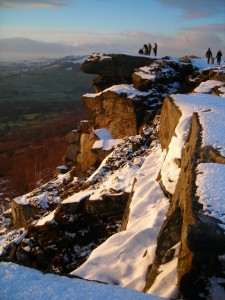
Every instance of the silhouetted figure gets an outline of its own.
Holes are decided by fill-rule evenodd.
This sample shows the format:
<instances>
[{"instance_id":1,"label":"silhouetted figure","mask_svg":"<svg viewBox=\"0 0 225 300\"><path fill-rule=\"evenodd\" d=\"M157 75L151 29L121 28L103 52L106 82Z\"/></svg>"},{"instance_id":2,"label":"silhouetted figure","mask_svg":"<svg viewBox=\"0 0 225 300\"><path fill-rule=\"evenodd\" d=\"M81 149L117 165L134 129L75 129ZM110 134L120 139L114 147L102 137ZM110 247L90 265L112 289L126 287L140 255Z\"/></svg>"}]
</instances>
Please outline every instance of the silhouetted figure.
<instances>
[{"instance_id":1,"label":"silhouetted figure","mask_svg":"<svg viewBox=\"0 0 225 300\"><path fill-rule=\"evenodd\" d=\"M147 44L144 44L143 49L144 55L148 55L148 48Z\"/></svg>"},{"instance_id":2,"label":"silhouetted figure","mask_svg":"<svg viewBox=\"0 0 225 300\"><path fill-rule=\"evenodd\" d=\"M141 49L143 48L139 49L139 54L142 54L143 56L143 49Z\"/></svg>"},{"instance_id":3,"label":"silhouetted figure","mask_svg":"<svg viewBox=\"0 0 225 300\"><path fill-rule=\"evenodd\" d=\"M222 52L220 50L217 52L216 59L217 59L217 63L219 66L221 62Z\"/></svg>"},{"instance_id":4,"label":"silhouetted figure","mask_svg":"<svg viewBox=\"0 0 225 300\"><path fill-rule=\"evenodd\" d=\"M157 51L158 45L155 43L154 42L153 52L155 56L157 55Z\"/></svg>"},{"instance_id":5,"label":"silhouetted figure","mask_svg":"<svg viewBox=\"0 0 225 300\"><path fill-rule=\"evenodd\" d=\"M148 45L148 54L150 57L151 53L152 47L150 43Z\"/></svg>"},{"instance_id":6,"label":"silhouetted figure","mask_svg":"<svg viewBox=\"0 0 225 300\"><path fill-rule=\"evenodd\" d=\"M208 50L206 52L206 57L209 65L210 61L211 56L212 58L212 53L209 47Z\"/></svg>"}]
</instances>

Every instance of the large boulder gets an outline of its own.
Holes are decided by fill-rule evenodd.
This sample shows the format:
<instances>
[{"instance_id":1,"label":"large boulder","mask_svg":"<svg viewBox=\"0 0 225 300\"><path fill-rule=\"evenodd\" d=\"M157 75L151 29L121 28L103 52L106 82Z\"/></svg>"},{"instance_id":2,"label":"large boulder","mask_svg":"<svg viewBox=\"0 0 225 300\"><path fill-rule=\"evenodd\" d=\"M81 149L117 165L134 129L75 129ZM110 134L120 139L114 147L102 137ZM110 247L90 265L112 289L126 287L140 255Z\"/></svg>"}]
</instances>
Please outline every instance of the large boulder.
<instances>
[{"instance_id":1,"label":"large boulder","mask_svg":"<svg viewBox=\"0 0 225 300\"><path fill-rule=\"evenodd\" d=\"M92 118L94 122L96 128L107 128L111 134L115 138L120 138L132 135L136 135L138 130L137 127L137 119L135 107L133 100L128 98L126 94L120 95L112 91L107 91L100 94L88 96L89 95L84 95L81 99L84 105L91 110L92 114Z\"/></svg>"},{"instance_id":2,"label":"large boulder","mask_svg":"<svg viewBox=\"0 0 225 300\"><path fill-rule=\"evenodd\" d=\"M225 82L225 69L214 69L210 71L209 74L209 78L210 80L214 80L218 81Z\"/></svg>"},{"instance_id":3,"label":"large boulder","mask_svg":"<svg viewBox=\"0 0 225 300\"><path fill-rule=\"evenodd\" d=\"M33 222L33 220L34 216L39 214L43 211L37 206L33 206L29 204L24 204L26 205L21 204L14 200L12 200L11 205L12 210L13 224L15 228L27 228L29 224Z\"/></svg>"},{"instance_id":4,"label":"large boulder","mask_svg":"<svg viewBox=\"0 0 225 300\"><path fill-rule=\"evenodd\" d=\"M129 78L130 80L132 74L134 70L140 67L148 65L154 60L148 56L134 56L123 54L109 54L95 53L87 59L81 66L81 70L86 73L95 74L106 76L110 78Z\"/></svg>"}]
</instances>

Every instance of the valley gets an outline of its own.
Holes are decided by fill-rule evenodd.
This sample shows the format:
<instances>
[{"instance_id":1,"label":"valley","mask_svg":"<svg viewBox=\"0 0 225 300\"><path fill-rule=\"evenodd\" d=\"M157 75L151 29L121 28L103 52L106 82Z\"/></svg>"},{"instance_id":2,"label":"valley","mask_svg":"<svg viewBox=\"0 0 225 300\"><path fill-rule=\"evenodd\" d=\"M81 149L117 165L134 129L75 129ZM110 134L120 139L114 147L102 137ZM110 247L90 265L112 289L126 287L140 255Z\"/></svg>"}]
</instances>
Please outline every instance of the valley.
<instances>
[{"instance_id":1,"label":"valley","mask_svg":"<svg viewBox=\"0 0 225 300\"><path fill-rule=\"evenodd\" d=\"M0 198L3 199L7 197L11 199L16 196L26 193L43 183L49 180L54 176L57 166L61 165L67 148L66 136L74 127L75 129L80 120L88 118L88 110L81 104L80 99L81 95L87 91L91 91L90 82L94 77L93 75L84 74L80 69L80 62L76 63L75 57L70 56L57 60L39 60L35 62L23 62L15 64L9 63L0 64L0 180Z\"/></svg>"}]
</instances>

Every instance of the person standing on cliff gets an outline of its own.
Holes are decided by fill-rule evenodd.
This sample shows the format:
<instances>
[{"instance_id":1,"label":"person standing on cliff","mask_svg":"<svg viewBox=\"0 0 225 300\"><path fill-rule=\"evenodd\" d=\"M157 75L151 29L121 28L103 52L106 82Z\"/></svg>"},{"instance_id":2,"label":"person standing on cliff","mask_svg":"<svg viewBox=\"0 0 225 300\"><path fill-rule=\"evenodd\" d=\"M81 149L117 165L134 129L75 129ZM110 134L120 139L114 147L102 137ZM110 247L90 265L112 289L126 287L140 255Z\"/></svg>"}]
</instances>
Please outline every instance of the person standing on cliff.
<instances>
[{"instance_id":1,"label":"person standing on cliff","mask_svg":"<svg viewBox=\"0 0 225 300\"><path fill-rule=\"evenodd\" d=\"M153 52L155 56L157 55L157 51L158 45L155 43L154 42Z\"/></svg>"},{"instance_id":2,"label":"person standing on cliff","mask_svg":"<svg viewBox=\"0 0 225 300\"><path fill-rule=\"evenodd\" d=\"M151 53L152 47L150 42L149 44L148 42L148 54L150 57Z\"/></svg>"},{"instance_id":3,"label":"person standing on cliff","mask_svg":"<svg viewBox=\"0 0 225 300\"><path fill-rule=\"evenodd\" d=\"M145 45L144 43L143 50L144 55L148 55L148 47L146 43Z\"/></svg>"},{"instance_id":4,"label":"person standing on cliff","mask_svg":"<svg viewBox=\"0 0 225 300\"><path fill-rule=\"evenodd\" d=\"M217 52L216 59L217 59L217 63L219 66L221 62L222 52L220 50Z\"/></svg>"},{"instance_id":5,"label":"person standing on cliff","mask_svg":"<svg viewBox=\"0 0 225 300\"><path fill-rule=\"evenodd\" d=\"M208 50L206 52L206 57L209 65L210 61L211 57L212 57L212 53L209 47Z\"/></svg>"}]
</instances>

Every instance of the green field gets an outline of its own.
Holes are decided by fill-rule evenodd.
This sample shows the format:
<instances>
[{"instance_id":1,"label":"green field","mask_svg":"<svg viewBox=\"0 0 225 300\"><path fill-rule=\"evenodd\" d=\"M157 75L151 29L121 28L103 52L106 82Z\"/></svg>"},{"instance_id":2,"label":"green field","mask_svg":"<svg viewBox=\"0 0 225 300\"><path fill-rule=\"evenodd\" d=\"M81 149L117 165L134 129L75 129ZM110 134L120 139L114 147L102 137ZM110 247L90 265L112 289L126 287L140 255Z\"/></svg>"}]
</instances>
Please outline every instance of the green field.
<instances>
[{"instance_id":1,"label":"green field","mask_svg":"<svg viewBox=\"0 0 225 300\"><path fill-rule=\"evenodd\" d=\"M0 78L0 126L1 134L7 130L17 127L24 127L40 123L44 120L54 118L64 112L76 110L76 107L81 107L80 98L82 94L93 91L91 87L91 82L95 76L83 73L80 69L80 64L65 64L65 66L55 66L42 68L16 76L9 76Z\"/></svg>"}]
</instances>

